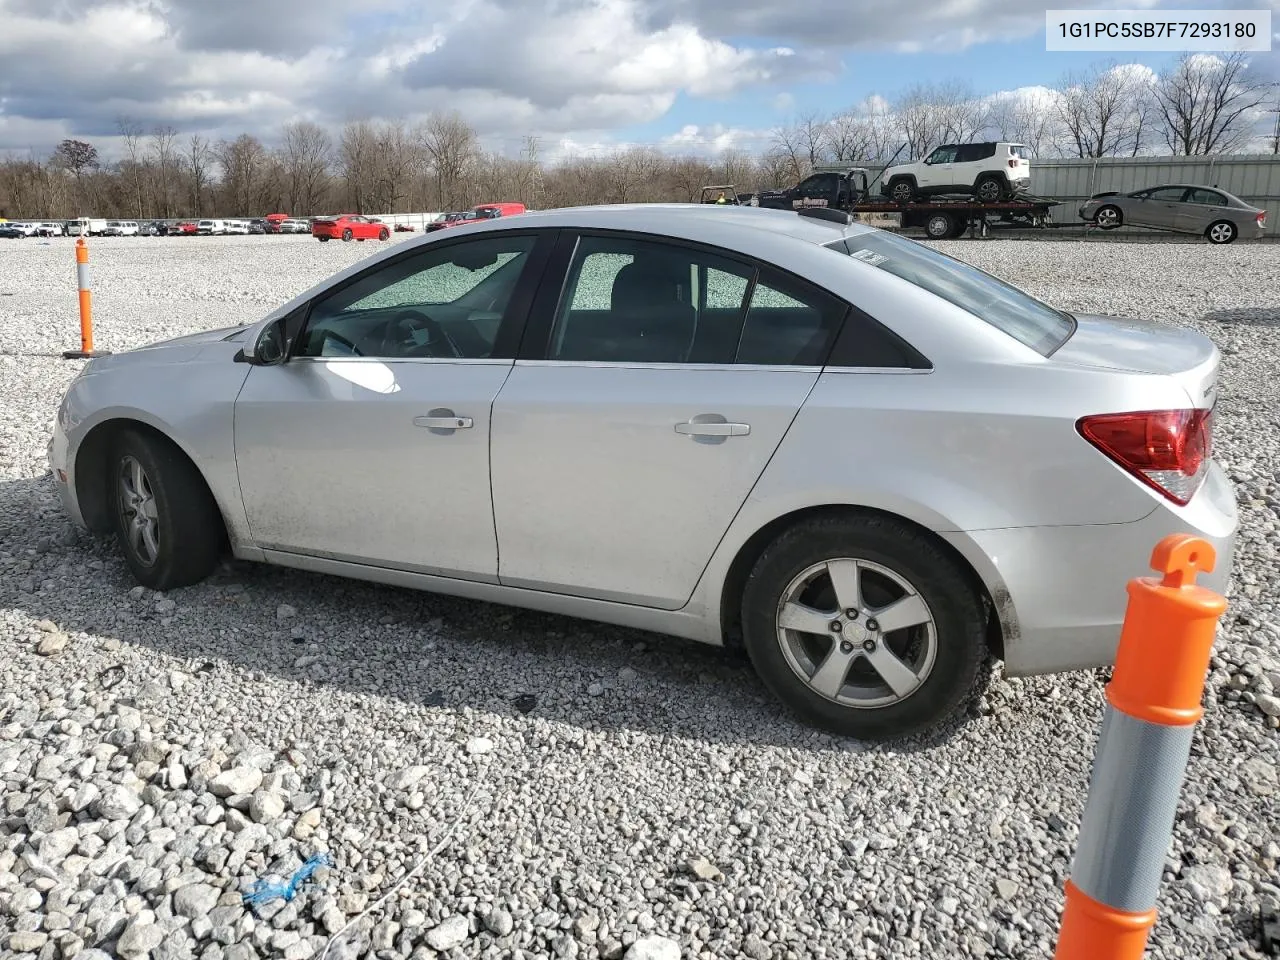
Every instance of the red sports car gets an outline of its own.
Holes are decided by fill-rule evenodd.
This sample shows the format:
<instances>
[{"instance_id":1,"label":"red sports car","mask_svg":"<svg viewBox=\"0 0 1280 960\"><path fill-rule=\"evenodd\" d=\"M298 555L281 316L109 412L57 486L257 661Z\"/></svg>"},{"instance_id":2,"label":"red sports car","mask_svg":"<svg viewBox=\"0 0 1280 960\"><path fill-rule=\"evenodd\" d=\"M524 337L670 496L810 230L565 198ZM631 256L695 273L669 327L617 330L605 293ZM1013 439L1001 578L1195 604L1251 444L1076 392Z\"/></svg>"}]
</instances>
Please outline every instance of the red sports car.
<instances>
[{"instance_id":1,"label":"red sports car","mask_svg":"<svg viewBox=\"0 0 1280 960\"><path fill-rule=\"evenodd\" d=\"M312 235L323 242L333 239L341 239L345 241L373 239L385 241L390 237L390 230L387 225L374 219L358 215L340 215L333 217L326 217L312 220Z\"/></svg>"}]
</instances>

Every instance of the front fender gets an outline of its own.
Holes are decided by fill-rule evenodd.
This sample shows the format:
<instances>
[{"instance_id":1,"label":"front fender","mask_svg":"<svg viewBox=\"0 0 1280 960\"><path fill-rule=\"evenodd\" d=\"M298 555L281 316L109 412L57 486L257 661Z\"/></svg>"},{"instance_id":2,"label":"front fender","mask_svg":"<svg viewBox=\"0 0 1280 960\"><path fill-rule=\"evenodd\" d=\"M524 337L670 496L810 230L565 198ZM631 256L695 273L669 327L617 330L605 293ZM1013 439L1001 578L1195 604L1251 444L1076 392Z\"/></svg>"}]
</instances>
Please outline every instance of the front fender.
<instances>
[{"instance_id":1,"label":"front fender","mask_svg":"<svg viewBox=\"0 0 1280 960\"><path fill-rule=\"evenodd\" d=\"M235 400L251 367L231 361L228 349L212 351L214 356L182 363L152 363L120 366L100 373L89 373L72 382L59 409L59 426L65 437L65 455L69 489L78 490L78 455L95 432L109 424L127 421L140 423L164 435L190 458L204 478L224 517L232 544L238 548L251 543L239 487L234 453L233 418Z\"/></svg>"}]
</instances>

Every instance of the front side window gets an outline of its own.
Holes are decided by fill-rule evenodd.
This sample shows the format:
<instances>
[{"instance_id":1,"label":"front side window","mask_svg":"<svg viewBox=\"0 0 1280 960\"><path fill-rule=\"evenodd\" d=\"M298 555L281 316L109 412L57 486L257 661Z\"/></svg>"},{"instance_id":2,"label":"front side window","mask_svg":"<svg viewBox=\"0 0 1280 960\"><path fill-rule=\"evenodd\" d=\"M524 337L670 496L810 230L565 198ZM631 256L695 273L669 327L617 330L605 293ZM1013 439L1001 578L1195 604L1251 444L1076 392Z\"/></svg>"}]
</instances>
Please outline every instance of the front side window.
<instances>
[{"instance_id":1,"label":"front side window","mask_svg":"<svg viewBox=\"0 0 1280 960\"><path fill-rule=\"evenodd\" d=\"M491 355L502 319L537 238L531 235L488 237L430 247L381 267L315 302L293 355L305 357L376 357L386 359L440 358L482 359Z\"/></svg>"},{"instance_id":2,"label":"front side window","mask_svg":"<svg viewBox=\"0 0 1280 960\"><path fill-rule=\"evenodd\" d=\"M1044 356L1049 355L1071 335L1075 326L1072 318L1011 285L962 261L948 256L926 245L899 235L878 231L848 237L841 241L850 256L908 281L971 313Z\"/></svg>"},{"instance_id":3,"label":"front side window","mask_svg":"<svg viewBox=\"0 0 1280 960\"><path fill-rule=\"evenodd\" d=\"M957 150L957 146L941 146L934 151L925 162L928 164L950 163L955 161Z\"/></svg>"}]
</instances>

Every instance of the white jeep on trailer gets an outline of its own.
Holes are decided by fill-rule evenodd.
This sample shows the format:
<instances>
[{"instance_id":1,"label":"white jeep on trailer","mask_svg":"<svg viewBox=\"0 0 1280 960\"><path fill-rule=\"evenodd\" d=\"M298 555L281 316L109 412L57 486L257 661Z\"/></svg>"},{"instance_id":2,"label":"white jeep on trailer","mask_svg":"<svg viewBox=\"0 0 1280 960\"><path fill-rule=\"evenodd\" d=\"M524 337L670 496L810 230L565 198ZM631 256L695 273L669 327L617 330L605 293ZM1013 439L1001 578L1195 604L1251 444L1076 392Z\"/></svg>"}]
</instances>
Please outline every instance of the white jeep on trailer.
<instances>
[{"instance_id":1,"label":"white jeep on trailer","mask_svg":"<svg viewBox=\"0 0 1280 960\"><path fill-rule=\"evenodd\" d=\"M1019 142L989 142L946 144L937 147L923 160L891 167L882 172L881 193L899 203L908 203L922 197L951 194L972 195L982 202L993 202L1013 198L1030 190L1030 149Z\"/></svg>"}]
</instances>

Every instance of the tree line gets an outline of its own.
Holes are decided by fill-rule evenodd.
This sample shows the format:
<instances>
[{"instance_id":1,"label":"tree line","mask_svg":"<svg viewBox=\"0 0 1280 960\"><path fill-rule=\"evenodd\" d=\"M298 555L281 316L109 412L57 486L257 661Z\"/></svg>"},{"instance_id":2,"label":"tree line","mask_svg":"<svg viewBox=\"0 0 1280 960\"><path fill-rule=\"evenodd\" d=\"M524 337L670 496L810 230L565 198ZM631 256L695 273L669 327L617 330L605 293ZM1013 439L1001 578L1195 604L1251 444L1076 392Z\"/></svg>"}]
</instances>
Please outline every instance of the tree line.
<instances>
[{"instance_id":1,"label":"tree line","mask_svg":"<svg viewBox=\"0 0 1280 960\"><path fill-rule=\"evenodd\" d=\"M303 216L340 211L383 213L465 209L480 202L517 199L536 209L580 204L695 200L704 184L733 184L743 192L795 183L821 163L909 161L922 158L941 143L987 138L1024 142L1037 157L1099 157L1149 154L1202 155L1239 152L1255 141L1258 121L1280 86L1252 75L1241 53L1222 58L1186 55L1157 76L1107 62L1068 76L1041 96L976 96L964 81L914 85L891 101L875 98L832 116L807 114L773 130L762 150L729 149L710 155L681 155L653 146L628 146L600 156L571 156L550 163L540 159L537 139L527 138L517 156L485 150L476 131L457 112L435 111L414 126L396 121L351 121L334 134L309 120L288 123L271 144L249 133L216 141L163 124L148 130L126 117L117 122L122 155L107 163L92 142L65 139L48 155L10 156L0 162L0 215L12 219L62 219L81 215L138 219L222 216L258 216L277 211ZM1268 149L1280 154L1280 113Z\"/></svg>"}]
</instances>

